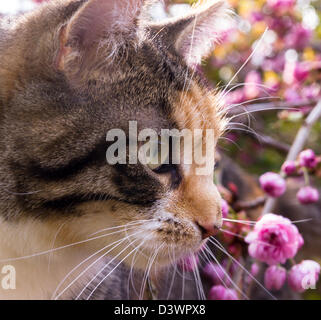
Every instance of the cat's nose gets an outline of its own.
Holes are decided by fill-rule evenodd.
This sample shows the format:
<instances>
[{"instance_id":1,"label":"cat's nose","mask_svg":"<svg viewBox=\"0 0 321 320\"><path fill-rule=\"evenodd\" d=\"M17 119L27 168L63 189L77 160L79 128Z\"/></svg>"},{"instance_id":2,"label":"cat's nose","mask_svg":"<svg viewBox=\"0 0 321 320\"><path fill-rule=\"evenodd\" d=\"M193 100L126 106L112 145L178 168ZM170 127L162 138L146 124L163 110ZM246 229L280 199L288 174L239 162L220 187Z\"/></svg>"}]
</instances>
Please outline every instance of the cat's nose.
<instances>
[{"instance_id":1,"label":"cat's nose","mask_svg":"<svg viewBox=\"0 0 321 320\"><path fill-rule=\"evenodd\" d=\"M222 226L222 222L210 223L203 223L197 222L197 224L202 234L202 238L203 240L208 238L212 236L216 236L217 234L220 230Z\"/></svg>"}]
</instances>

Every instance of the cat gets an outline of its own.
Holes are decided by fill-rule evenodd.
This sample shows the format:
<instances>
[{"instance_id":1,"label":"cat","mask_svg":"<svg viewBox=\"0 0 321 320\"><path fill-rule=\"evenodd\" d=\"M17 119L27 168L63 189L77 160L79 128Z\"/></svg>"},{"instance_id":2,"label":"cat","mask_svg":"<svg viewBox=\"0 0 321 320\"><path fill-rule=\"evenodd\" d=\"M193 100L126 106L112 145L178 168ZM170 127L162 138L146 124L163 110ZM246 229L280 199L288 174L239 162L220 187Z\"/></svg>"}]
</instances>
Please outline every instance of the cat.
<instances>
[{"instance_id":1,"label":"cat","mask_svg":"<svg viewBox=\"0 0 321 320\"><path fill-rule=\"evenodd\" d=\"M1 137L0 170L1 191L0 200L0 268L10 265L14 268L16 277L12 289L0 288L0 299L128 299L126 288L133 272L144 281L144 275L149 269L167 267L171 262L199 249L206 238L216 233L222 224L221 198L213 180L213 173L197 176L194 163L181 165L161 162L158 167L141 164L109 164L106 160L106 133L116 127L125 131L128 139L128 121L137 121L139 131L148 127L158 132L162 129L213 129L215 134L215 143L224 132L227 122L218 92L209 89L195 72L195 68L211 51L220 34L224 20L230 20L230 9L225 1L202 1L183 17L154 22L149 13L154 1L132 0L51 0L30 13L14 19L2 19L0 27L0 122ZM143 288L136 297L147 297Z\"/></svg>"}]
</instances>

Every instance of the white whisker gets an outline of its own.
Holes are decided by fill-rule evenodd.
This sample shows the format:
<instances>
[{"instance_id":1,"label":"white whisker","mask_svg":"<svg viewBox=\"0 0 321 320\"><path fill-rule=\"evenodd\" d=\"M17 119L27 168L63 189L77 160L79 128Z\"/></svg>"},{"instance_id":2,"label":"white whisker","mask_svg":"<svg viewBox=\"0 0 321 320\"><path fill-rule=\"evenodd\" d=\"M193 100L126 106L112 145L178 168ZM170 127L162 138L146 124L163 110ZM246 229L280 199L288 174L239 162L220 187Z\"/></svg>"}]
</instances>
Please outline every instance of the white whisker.
<instances>
[{"instance_id":1,"label":"white whisker","mask_svg":"<svg viewBox=\"0 0 321 320\"><path fill-rule=\"evenodd\" d=\"M205 247L210 256L214 259L216 263L221 269L223 271L227 278L235 288L246 300L251 300L247 296L239 287L233 280L228 273L221 265L218 260L212 252L206 246L206 247Z\"/></svg>"},{"instance_id":2,"label":"white whisker","mask_svg":"<svg viewBox=\"0 0 321 320\"><path fill-rule=\"evenodd\" d=\"M231 222L243 224L254 225L257 223L254 221L244 220L240 220L232 219L224 218L221 220Z\"/></svg>"},{"instance_id":3,"label":"white whisker","mask_svg":"<svg viewBox=\"0 0 321 320\"><path fill-rule=\"evenodd\" d=\"M45 251L29 255L24 256L22 257L5 259L1 259L0 262L7 262L14 261L23 260L44 255L61 250L74 246L82 244L99 239L110 236L111 235L119 233L124 232L125 229L124 227L124 230L120 230L110 233L87 239L63 246Z\"/></svg>"},{"instance_id":4,"label":"white whisker","mask_svg":"<svg viewBox=\"0 0 321 320\"><path fill-rule=\"evenodd\" d=\"M86 299L87 300L89 300L94 293L97 289L107 278L114 270L116 270L119 265L124 261L135 251L145 243L143 242L136 248L135 248L126 255L111 271L99 282L88 296ZM115 257L115 258L117 257L130 246L133 244L131 242L122 252ZM109 262L101 272L100 270L100 273L111 263ZM77 296L76 300L80 297L78 296ZM96 274L96 276L94 279L98 276Z\"/></svg>"},{"instance_id":5,"label":"white whisker","mask_svg":"<svg viewBox=\"0 0 321 320\"><path fill-rule=\"evenodd\" d=\"M286 110L295 111L299 110L297 108L277 107L264 107L264 108L252 110L247 110L247 111L243 113L237 114L229 118L231 120L232 120L243 115L253 114L253 113L266 111L281 110Z\"/></svg>"},{"instance_id":6,"label":"white whisker","mask_svg":"<svg viewBox=\"0 0 321 320\"><path fill-rule=\"evenodd\" d=\"M195 256L193 254L193 262L196 267L195 270L197 279L198 279L199 288L200 292L201 299L206 300L206 296L205 295L203 286L200 275Z\"/></svg>"},{"instance_id":7,"label":"white whisker","mask_svg":"<svg viewBox=\"0 0 321 320\"><path fill-rule=\"evenodd\" d=\"M62 224L61 225L58 229L53 239L52 246L51 245L52 249L50 250L53 250L55 245L55 243L57 239L58 235L66 223L66 222ZM50 271L50 267L51 261L53 254L53 252L50 252L48 259L48 272Z\"/></svg>"},{"instance_id":8,"label":"white whisker","mask_svg":"<svg viewBox=\"0 0 321 320\"><path fill-rule=\"evenodd\" d=\"M94 233L89 235L90 237L102 232L103 232L115 229L124 228L124 227L137 225L148 221L155 221L158 219L143 219L145 220L140 220L131 222L123 225L110 227L108 228L102 229Z\"/></svg>"},{"instance_id":9,"label":"white whisker","mask_svg":"<svg viewBox=\"0 0 321 320\"><path fill-rule=\"evenodd\" d=\"M72 269L64 278L59 284L54 293L52 297L54 297L56 301L68 288L69 288L83 275L93 266L99 261L105 257L106 257L108 253L109 253L121 244L126 241L128 237L125 237L127 238L117 240L110 244L109 244L88 257ZM88 261L96 255L105 250L112 246L114 246L113 247L102 255L88 266L62 291L56 297L55 296L61 286L75 270ZM133 236L142 232L143 231L139 231L135 233L130 236Z\"/></svg>"},{"instance_id":10,"label":"white whisker","mask_svg":"<svg viewBox=\"0 0 321 320\"><path fill-rule=\"evenodd\" d=\"M147 267L145 272L146 276L144 276L144 277L141 288L140 296L140 300L144 299L143 298L144 293L146 285L147 280L149 276L152 266L155 260L157 255L162 248L163 248L164 244L161 244L151 257L151 260L148 261Z\"/></svg>"},{"instance_id":11,"label":"white whisker","mask_svg":"<svg viewBox=\"0 0 321 320\"><path fill-rule=\"evenodd\" d=\"M224 94L226 90L236 78L240 72L241 72L251 59L259 48L264 39L265 35L267 34L268 28L266 28L264 32L258 42L254 49L250 55L242 65L240 68L234 75L230 80L226 86L226 87L223 91Z\"/></svg>"},{"instance_id":12,"label":"white whisker","mask_svg":"<svg viewBox=\"0 0 321 320\"><path fill-rule=\"evenodd\" d=\"M222 279L220 275L215 268L213 269L216 275L227 290L228 287L226 283L225 284L224 278ZM212 263L211 262L207 255L206 256L206 251L209 250L210 252L210 248L206 245L208 244L205 244L206 249L201 252L204 256L208 263Z\"/></svg>"},{"instance_id":13,"label":"white whisker","mask_svg":"<svg viewBox=\"0 0 321 320\"><path fill-rule=\"evenodd\" d=\"M239 263L233 256L228 253L225 249L218 241L218 240L212 237L209 240L210 242L224 253L231 259L252 279L271 297L275 300L277 300L275 296L268 291L256 278Z\"/></svg>"},{"instance_id":14,"label":"white whisker","mask_svg":"<svg viewBox=\"0 0 321 320\"><path fill-rule=\"evenodd\" d=\"M174 269L173 272L173 274L171 280L170 286L168 292L168 294L166 300L169 300L172 290L174 283L175 278L177 269L177 262L176 262L174 249L172 249L173 257L173 261L172 259ZM171 255L170 258L171 260Z\"/></svg>"}]
</instances>

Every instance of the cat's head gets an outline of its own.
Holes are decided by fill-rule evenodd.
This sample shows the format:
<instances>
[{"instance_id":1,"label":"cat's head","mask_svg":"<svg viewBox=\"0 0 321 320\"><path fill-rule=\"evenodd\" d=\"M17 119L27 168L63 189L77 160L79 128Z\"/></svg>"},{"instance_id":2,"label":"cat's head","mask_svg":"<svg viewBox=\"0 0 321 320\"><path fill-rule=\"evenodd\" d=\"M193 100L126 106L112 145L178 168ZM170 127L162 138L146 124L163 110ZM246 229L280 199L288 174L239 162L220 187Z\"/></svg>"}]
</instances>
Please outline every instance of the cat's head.
<instances>
[{"instance_id":1,"label":"cat's head","mask_svg":"<svg viewBox=\"0 0 321 320\"><path fill-rule=\"evenodd\" d=\"M122 129L129 143L129 122L136 123L138 133L148 128L160 135L162 129L201 130L204 137L207 129L212 130L214 137L213 150L226 125L219 97L203 83L195 71L195 67L211 50L220 33L222 20L228 16L228 8L225 1L204 1L186 16L155 23L148 17L153 2L138 0L90 0L86 1L53 1L21 20L10 29L8 37L1 40L1 131L6 138L1 157L1 177L10 193L2 194L2 214L12 221L35 219L44 222L64 221L68 230L64 235L83 239L104 228L110 235L100 239L100 245L123 239L127 234L132 244L120 256L122 257L134 247L140 247L141 267L151 254L159 249L157 260L165 264L173 257L180 257L199 248L206 237L214 233L222 225L221 199L213 180L213 167L205 174L198 174L195 160L178 164L157 163L110 164L106 158L106 151L114 144L105 137L113 129ZM129 243L125 240L113 253L121 252ZM215 165L212 152L210 164Z\"/></svg>"}]
</instances>

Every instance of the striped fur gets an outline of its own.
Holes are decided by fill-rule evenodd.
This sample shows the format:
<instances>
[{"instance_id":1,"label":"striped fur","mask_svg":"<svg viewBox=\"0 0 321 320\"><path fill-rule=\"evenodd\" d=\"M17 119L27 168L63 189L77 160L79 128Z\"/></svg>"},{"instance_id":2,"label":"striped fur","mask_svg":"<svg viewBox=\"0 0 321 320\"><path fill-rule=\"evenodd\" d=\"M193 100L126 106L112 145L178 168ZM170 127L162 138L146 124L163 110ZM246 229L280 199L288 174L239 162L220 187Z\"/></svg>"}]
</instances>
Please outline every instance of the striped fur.
<instances>
[{"instance_id":1,"label":"striped fur","mask_svg":"<svg viewBox=\"0 0 321 320\"><path fill-rule=\"evenodd\" d=\"M213 175L196 177L193 166L174 166L170 172L159 174L142 165L109 165L106 161L106 132L114 128L121 128L128 134L128 121L138 120L138 129L151 128L159 132L163 128L214 129L217 140L224 130L225 121L222 117L221 106L214 92L209 91L188 64L186 57L171 47L170 39L154 36L155 26L144 20L144 2L131 0L128 8L124 0L69 0L53 0L31 13L8 24L2 23L0 31L0 127L2 139L0 145L0 179L1 183L0 204L0 265L8 263L7 258L17 258L10 262L17 268L17 289L12 291L0 290L0 299L50 299L59 283L71 269L96 251L129 235L132 243L125 240L78 280L59 298L74 299L92 276L105 266L106 268L89 287L91 289L115 262L122 258L129 267L134 262L134 270L145 270L151 254L161 248L156 258L157 266L169 265L170 257L167 249L172 248L177 258L195 250L202 244L201 231L195 221L214 224L221 220L220 197L213 182ZM83 242L100 229L122 226L144 219L133 228L87 242ZM115 273L106 280L107 292L114 292L114 297L124 298L122 278ZM76 242L82 243L55 252L21 260L18 258ZM178 38L191 36L184 29L182 34L176 31L180 21L170 21L167 25L175 30ZM90 259L64 283L65 286L94 260ZM136 247L141 249L132 262L134 253L126 257ZM92 298L114 298L107 296L94 294ZM118 258L108 266L111 257ZM226 5L214 3L221 9ZM206 6L206 10L213 10L213 6Z\"/></svg>"}]
</instances>

